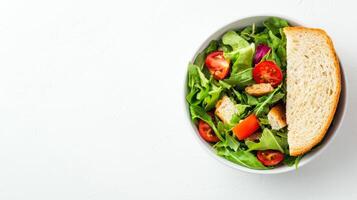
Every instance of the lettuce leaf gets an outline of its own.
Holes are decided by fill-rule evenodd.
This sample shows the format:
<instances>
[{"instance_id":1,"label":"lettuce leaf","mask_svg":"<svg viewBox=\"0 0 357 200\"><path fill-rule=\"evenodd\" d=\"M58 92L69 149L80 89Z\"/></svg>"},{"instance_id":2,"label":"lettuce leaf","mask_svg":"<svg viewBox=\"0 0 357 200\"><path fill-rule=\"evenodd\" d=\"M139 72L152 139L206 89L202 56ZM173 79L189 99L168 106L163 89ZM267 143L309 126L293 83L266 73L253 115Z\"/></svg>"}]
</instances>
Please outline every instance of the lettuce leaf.
<instances>
[{"instance_id":1,"label":"lettuce leaf","mask_svg":"<svg viewBox=\"0 0 357 200\"><path fill-rule=\"evenodd\" d=\"M238 52L232 52L237 54L236 57L236 59L232 67L232 74L235 74L239 72L243 71L247 69L251 69L252 68L252 64L253 58L255 51L255 46L253 42L251 45L245 47L238 50L236 51Z\"/></svg>"},{"instance_id":2,"label":"lettuce leaf","mask_svg":"<svg viewBox=\"0 0 357 200\"><path fill-rule=\"evenodd\" d=\"M255 50L255 46L254 43L249 44L243 37L239 36L239 34L234 31L229 31L223 35L222 40L223 45L229 45L233 50L229 52L225 52L224 56L228 59L233 63L231 71L231 74L229 78L224 81L233 86L237 86L241 88L253 83L252 70L252 63Z\"/></svg>"},{"instance_id":3,"label":"lettuce leaf","mask_svg":"<svg viewBox=\"0 0 357 200\"><path fill-rule=\"evenodd\" d=\"M239 49L244 48L248 46L249 46L249 44L245 39L240 36L234 31L228 31L222 36L222 40L223 44L231 46L234 52L235 51Z\"/></svg>"},{"instance_id":4,"label":"lettuce leaf","mask_svg":"<svg viewBox=\"0 0 357 200\"><path fill-rule=\"evenodd\" d=\"M236 74L231 73L231 76L227 79L223 80L227 83L233 86L237 86L240 88L244 88L244 87L253 83L254 83L252 75L252 72L253 68L247 68L249 69L241 70L241 71L234 73Z\"/></svg>"}]
</instances>

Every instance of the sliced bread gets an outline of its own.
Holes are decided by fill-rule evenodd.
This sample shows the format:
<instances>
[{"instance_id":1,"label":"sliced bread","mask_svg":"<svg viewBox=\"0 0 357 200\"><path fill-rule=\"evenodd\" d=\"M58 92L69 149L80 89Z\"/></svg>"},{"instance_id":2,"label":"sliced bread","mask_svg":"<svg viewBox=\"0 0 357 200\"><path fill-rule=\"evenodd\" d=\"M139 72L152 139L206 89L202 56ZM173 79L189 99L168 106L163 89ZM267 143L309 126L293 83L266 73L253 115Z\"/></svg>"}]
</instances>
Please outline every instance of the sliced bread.
<instances>
[{"instance_id":1,"label":"sliced bread","mask_svg":"<svg viewBox=\"0 0 357 200\"><path fill-rule=\"evenodd\" d=\"M309 151L323 139L333 119L339 99L341 88L341 81L340 66L331 40L324 30L299 27L288 27L283 29L287 39L287 88L286 111L286 116L288 127L288 139L290 155L295 156L301 155Z\"/></svg>"}]
</instances>

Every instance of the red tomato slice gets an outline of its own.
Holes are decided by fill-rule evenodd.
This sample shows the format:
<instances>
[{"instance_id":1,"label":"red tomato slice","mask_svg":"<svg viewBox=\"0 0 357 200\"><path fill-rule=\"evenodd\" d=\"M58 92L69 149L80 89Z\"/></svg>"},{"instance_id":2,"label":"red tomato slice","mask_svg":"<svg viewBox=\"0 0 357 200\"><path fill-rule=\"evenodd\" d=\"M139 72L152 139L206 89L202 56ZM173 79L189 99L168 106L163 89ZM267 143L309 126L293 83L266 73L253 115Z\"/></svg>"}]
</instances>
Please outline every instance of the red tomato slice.
<instances>
[{"instance_id":1,"label":"red tomato slice","mask_svg":"<svg viewBox=\"0 0 357 200\"><path fill-rule=\"evenodd\" d=\"M214 143L220 141L219 139L215 134L213 130L207 123L202 120L199 120L198 124L198 128L200 136L206 141L209 142Z\"/></svg>"},{"instance_id":2,"label":"red tomato slice","mask_svg":"<svg viewBox=\"0 0 357 200\"><path fill-rule=\"evenodd\" d=\"M233 132L237 137L239 140L243 140L250 136L251 135L260 128L258 119L255 114L252 114L239 123L233 128Z\"/></svg>"},{"instance_id":3,"label":"red tomato slice","mask_svg":"<svg viewBox=\"0 0 357 200\"><path fill-rule=\"evenodd\" d=\"M274 87L278 86L282 81L283 79L283 75L281 70L274 62L270 61L263 61L255 66L253 70L253 77L256 83L269 83Z\"/></svg>"},{"instance_id":4,"label":"red tomato slice","mask_svg":"<svg viewBox=\"0 0 357 200\"><path fill-rule=\"evenodd\" d=\"M257 157L260 162L266 166L274 166L280 163L284 158L284 154L278 151L274 150L266 150L262 151L258 151L257 153Z\"/></svg>"},{"instance_id":5,"label":"red tomato slice","mask_svg":"<svg viewBox=\"0 0 357 200\"><path fill-rule=\"evenodd\" d=\"M229 72L229 68L230 62L224 58L223 51L217 51L210 53L206 58L205 62L206 66L215 79L220 80L224 79L228 74Z\"/></svg>"}]
</instances>

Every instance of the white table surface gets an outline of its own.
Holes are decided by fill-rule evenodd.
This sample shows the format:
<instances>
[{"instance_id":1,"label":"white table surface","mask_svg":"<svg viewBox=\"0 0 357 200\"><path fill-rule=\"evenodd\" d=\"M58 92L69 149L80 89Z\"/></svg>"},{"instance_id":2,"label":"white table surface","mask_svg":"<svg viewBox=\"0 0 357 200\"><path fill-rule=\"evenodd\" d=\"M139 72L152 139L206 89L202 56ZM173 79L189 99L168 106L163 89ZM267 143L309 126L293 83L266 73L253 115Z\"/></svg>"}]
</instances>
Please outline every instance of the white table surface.
<instances>
[{"instance_id":1,"label":"white table surface","mask_svg":"<svg viewBox=\"0 0 357 200\"><path fill-rule=\"evenodd\" d=\"M278 1L173 1L169 0L147 1L75 1L71 0L53 1L9 1L0 2L0 200L54 200L169 199L305 199L357 199L357 155L356 115L357 87L357 14L355 1L330 0L310 1L306 0ZM246 174L226 167L209 156L193 137L191 127L187 122L183 106L183 79L186 73L186 65L198 46L213 32L225 24L244 16L266 13L285 15L299 19L309 25L325 29L332 37L344 68L349 86L347 114L338 136L324 153L314 161L294 172L270 176Z\"/></svg>"}]
</instances>

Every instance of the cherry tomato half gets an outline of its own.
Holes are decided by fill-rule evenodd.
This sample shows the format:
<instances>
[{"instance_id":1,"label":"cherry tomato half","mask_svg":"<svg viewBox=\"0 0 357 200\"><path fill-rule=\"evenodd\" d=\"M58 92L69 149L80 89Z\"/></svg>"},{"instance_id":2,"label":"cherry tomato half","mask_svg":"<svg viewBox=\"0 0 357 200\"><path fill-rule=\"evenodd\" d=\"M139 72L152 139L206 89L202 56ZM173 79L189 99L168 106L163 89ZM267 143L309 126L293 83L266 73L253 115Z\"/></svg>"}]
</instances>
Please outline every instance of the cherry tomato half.
<instances>
[{"instance_id":1,"label":"cherry tomato half","mask_svg":"<svg viewBox=\"0 0 357 200\"><path fill-rule=\"evenodd\" d=\"M214 143L220 141L219 139L215 134L213 130L207 123L202 120L199 120L198 124L198 128L200 136L206 141L209 142Z\"/></svg>"},{"instance_id":2,"label":"cherry tomato half","mask_svg":"<svg viewBox=\"0 0 357 200\"><path fill-rule=\"evenodd\" d=\"M284 158L284 154L279 151L275 150L265 150L263 151L258 151L257 153L257 157L258 159L263 165L268 166L274 166L280 163Z\"/></svg>"},{"instance_id":3,"label":"cherry tomato half","mask_svg":"<svg viewBox=\"0 0 357 200\"><path fill-rule=\"evenodd\" d=\"M264 61L260 63L259 63L254 67L253 72L253 77L256 83L269 83L274 87L278 86L282 81L283 79L283 75L281 70L274 62L270 61Z\"/></svg>"},{"instance_id":4,"label":"cherry tomato half","mask_svg":"<svg viewBox=\"0 0 357 200\"><path fill-rule=\"evenodd\" d=\"M251 135L260 128L258 119L255 114L252 114L250 115L242 121L237 124L233 129L233 133L236 135L239 140L243 140L250 136Z\"/></svg>"},{"instance_id":5,"label":"cherry tomato half","mask_svg":"<svg viewBox=\"0 0 357 200\"><path fill-rule=\"evenodd\" d=\"M230 62L224 58L223 51L217 51L210 53L206 58L205 62L206 66L215 79L220 80L224 79L228 74L229 72L229 68Z\"/></svg>"}]
</instances>

